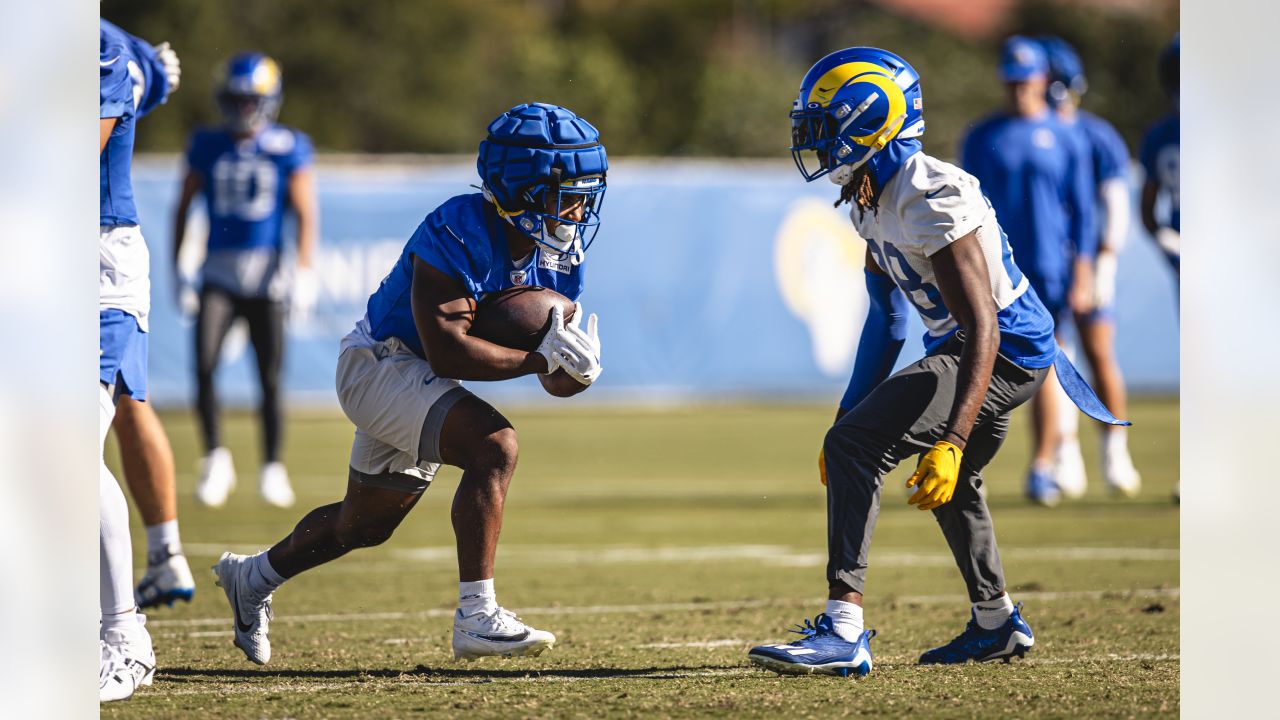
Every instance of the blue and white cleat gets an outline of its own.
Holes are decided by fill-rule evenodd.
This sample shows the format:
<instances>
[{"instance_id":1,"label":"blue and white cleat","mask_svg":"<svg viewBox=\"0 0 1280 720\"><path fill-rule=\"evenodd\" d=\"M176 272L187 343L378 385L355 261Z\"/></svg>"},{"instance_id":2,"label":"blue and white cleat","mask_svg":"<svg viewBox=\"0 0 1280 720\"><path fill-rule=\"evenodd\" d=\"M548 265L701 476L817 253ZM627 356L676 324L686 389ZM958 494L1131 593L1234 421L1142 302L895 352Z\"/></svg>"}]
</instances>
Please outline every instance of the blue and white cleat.
<instances>
[{"instance_id":1,"label":"blue and white cleat","mask_svg":"<svg viewBox=\"0 0 1280 720\"><path fill-rule=\"evenodd\" d=\"M1052 472L1038 469L1033 467L1028 473L1026 483L1026 497L1034 503L1047 507L1053 507L1059 504L1062 494Z\"/></svg>"},{"instance_id":2,"label":"blue and white cleat","mask_svg":"<svg viewBox=\"0 0 1280 720\"><path fill-rule=\"evenodd\" d=\"M963 633L945 645L926 651L919 659L919 664L962 664L969 661L984 662L999 660L1009 661L1014 657L1023 657L1034 645L1034 634L1020 613L1022 605L1017 603L1008 621L1000 627L992 630L983 629L976 621L976 615L972 616Z\"/></svg>"},{"instance_id":3,"label":"blue and white cleat","mask_svg":"<svg viewBox=\"0 0 1280 720\"><path fill-rule=\"evenodd\" d=\"M147 571L135 590L135 600L140 609L156 607L163 604L171 608L176 600L188 602L192 600L195 590L194 580L186 559L180 551L175 552L173 547L167 547L154 555L149 555Z\"/></svg>"},{"instance_id":4,"label":"blue and white cleat","mask_svg":"<svg viewBox=\"0 0 1280 720\"><path fill-rule=\"evenodd\" d=\"M790 631L802 635L803 639L791 644L762 645L749 650L748 657L756 665L781 674L821 674L847 677L851 675L861 677L871 672L873 661L868 641L877 633L872 629L862 633L856 642L851 642L836 634L831 619L824 613L818 615L812 622L806 619L805 624Z\"/></svg>"}]
</instances>

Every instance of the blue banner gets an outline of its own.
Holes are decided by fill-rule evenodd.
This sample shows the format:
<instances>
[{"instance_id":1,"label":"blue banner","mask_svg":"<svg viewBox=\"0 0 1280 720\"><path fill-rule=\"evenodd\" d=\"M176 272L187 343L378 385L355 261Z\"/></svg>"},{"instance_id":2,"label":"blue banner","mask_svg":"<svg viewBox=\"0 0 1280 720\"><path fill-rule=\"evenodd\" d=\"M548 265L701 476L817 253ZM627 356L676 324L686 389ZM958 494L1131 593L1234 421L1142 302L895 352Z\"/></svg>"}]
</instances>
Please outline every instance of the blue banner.
<instances>
[{"instance_id":1,"label":"blue banner","mask_svg":"<svg viewBox=\"0 0 1280 720\"><path fill-rule=\"evenodd\" d=\"M731 397L837 401L847 380L867 304L862 278L863 246L844 213L831 208L837 190L827 182L804 184L789 164L767 162L623 160L611 168L601 230L589 254L583 306L599 315L605 373L583 400L673 402ZM411 232L436 205L478 182L472 160L391 164L374 160L355 164L324 162L318 168L321 243L316 261L320 295L313 317L289 328L284 384L290 402L335 405L334 372L339 340L363 314L367 297L390 269ZM151 392L157 405L187 405L194 397L193 336L174 303L171 226L180 181L178 161L149 157L135 167L135 197L152 255ZM1131 388L1176 391L1179 372L1175 280L1137 220L1120 258L1116 315L1119 359ZM243 328L232 329L217 380L220 394L229 405L253 405L257 396L253 355ZM542 393L535 379L524 378L506 383L471 383L477 394L503 401L558 401ZM899 365L920 357L923 328L916 320ZM187 236L197 255L204 238L202 218L194 212Z\"/></svg>"}]
</instances>

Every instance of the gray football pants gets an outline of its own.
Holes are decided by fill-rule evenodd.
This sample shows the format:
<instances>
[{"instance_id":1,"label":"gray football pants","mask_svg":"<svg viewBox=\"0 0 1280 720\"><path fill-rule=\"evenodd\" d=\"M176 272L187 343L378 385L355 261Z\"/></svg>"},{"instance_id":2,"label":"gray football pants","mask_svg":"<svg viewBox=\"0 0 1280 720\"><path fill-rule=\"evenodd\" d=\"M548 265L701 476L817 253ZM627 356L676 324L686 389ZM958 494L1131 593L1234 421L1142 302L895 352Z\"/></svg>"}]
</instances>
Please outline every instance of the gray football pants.
<instances>
[{"instance_id":1,"label":"gray football pants","mask_svg":"<svg viewBox=\"0 0 1280 720\"><path fill-rule=\"evenodd\" d=\"M827 475L829 561L826 575L829 583L840 581L858 593L863 592L871 538L879 512L882 478L906 458L926 452L943 435L954 402L962 341L952 339L942 350L907 367L885 380L829 430L823 442ZM981 472L1001 446L1008 429L1011 411L1032 397L1050 370L1022 368L1002 355L997 358L987 394L965 448L958 483L952 500L932 511L950 547L973 602L992 599L1004 592L1005 584L992 521L985 500L979 492L982 482Z\"/></svg>"}]
</instances>

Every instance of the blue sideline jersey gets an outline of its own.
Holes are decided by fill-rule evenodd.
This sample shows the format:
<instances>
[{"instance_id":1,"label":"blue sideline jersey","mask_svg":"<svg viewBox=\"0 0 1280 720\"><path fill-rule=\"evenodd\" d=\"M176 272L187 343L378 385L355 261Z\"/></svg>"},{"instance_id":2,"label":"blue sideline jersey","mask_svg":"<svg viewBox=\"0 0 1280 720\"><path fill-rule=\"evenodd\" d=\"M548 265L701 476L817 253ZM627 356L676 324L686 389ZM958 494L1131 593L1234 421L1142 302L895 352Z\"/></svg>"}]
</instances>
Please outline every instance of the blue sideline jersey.
<instances>
[{"instance_id":1,"label":"blue sideline jersey","mask_svg":"<svg viewBox=\"0 0 1280 720\"><path fill-rule=\"evenodd\" d=\"M452 197L427 216L410 239L397 262L368 301L367 316L373 339L381 341L395 336L422 358L425 354L412 316L411 295L414 256L461 283L479 301L487 294L523 285L548 287L576 302L583 290L583 265L572 265L568 259L558 259L538 246L525 264L517 267L511 259L503 222L483 195L476 193Z\"/></svg>"},{"instance_id":2,"label":"blue sideline jersey","mask_svg":"<svg viewBox=\"0 0 1280 720\"><path fill-rule=\"evenodd\" d=\"M1082 135L1085 142L1085 149L1090 162L1091 172L1095 186L1094 198L1099 198L1102 184L1115 179L1127 179L1130 162L1129 151L1123 139L1110 123L1097 115L1080 110L1068 125ZM1100 248L1105 214L1099 211L1094 213L1094 220L1091 232L1097 239Z\"/></svg>"},{"instance_id":3,"label":"blue sideline jersey","mask_svg":"<svg viewBox=\"0 0 1280 720\"><path fill-rule=\"evenodd\" d=\"M1175 112L1160 120L1149 129L1143 139L1140 154L1140 160L1149 178L1153 179L1161 193L1167 194L1169 201L1169 213L1166 225L1180 232L1179 158L1180 130L1180 115Z\"/></svg>"},{"instance_id":4,"label":"blue sideline jersey","mask_svg":"<svg viewBox=\"0 0 1280 720\"><path fill-rule=\"evenodd\" d=\"M311 164L314 153L310 139L302 132L274 123L250 138L238 138L223 128L200 128L193 133L185 155L189 168L203 179L202 193L206 199L209 221L208 249L210 253L224 250L281 249L285 211L288 206L288 179L295 172Z\"/></svg>"},{"instance_id":5,"label":"blue sideline jersey","mask_svg":"<svg viewBox=\"0 0 1280 720\"><path fill-rule=\"evenodd\" d=\"M107 21L100 19L100 119L116 118L116 122L105 147L100 154L100 226L139 225L131 183L131 164L137 121L165 100L168 90L162 64L151 46Z\"/></svg>"},{"instance_id":6,"label":"blue sideline jersey","mask_svg":"<svg viewBox=\"0 0 1280 720\"><path fill-rule=\"evenodd\" d=\"M960 157L962 167L976 177L993 206L1021 267L1050 311L1056 314L1065 306L1075 252L1092 257L1096 252L1098 240L1095 230L1095 186L1083 136L1070 130L1048 112L1037 118L1026 118L999 113L988 117L972 129L962 143Z\"/></svg>"}]
</instances>

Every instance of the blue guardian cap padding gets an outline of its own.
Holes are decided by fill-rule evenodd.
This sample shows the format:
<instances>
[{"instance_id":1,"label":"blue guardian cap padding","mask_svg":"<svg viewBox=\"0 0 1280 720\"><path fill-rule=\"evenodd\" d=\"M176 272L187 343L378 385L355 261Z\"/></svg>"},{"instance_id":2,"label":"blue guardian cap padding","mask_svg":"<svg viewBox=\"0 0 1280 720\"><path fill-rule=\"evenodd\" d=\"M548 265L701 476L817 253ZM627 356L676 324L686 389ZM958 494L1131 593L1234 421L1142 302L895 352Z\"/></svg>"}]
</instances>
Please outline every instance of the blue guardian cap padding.
<instances>
[{"instance_id":1,"label":"blue guardian cap padding","mask_svg":"<svg viewBox=\"0 0 1280 720\"><path fill-rule=\"evenodd\" d=\"M488 125L487 136L479 145L477 168L486 194L496 206L501 216L527 236L553 251L580 256L591 244L599 225L608 167L607 155L596 128L566 108L543 102L514 106ZM548 237L546 227L547 221L575 228L577 249ZM561 217L561 211L579 202L583 203L583 216L580 221Z\"/></svg>"}]
</instances>

